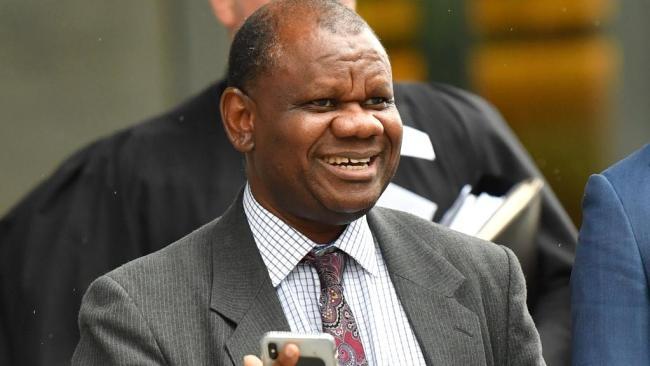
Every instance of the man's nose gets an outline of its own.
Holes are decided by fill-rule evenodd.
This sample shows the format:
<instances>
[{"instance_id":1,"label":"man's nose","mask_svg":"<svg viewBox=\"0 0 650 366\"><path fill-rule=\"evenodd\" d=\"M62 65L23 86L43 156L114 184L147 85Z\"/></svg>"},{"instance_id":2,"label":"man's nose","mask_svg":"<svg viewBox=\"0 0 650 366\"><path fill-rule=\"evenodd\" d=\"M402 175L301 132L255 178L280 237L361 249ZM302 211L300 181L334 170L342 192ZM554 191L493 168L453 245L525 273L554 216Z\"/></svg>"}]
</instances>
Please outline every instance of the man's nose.
<instances>
[{"instance_id":1,"label":"man's nose","mask_svg":"<svg viewBox=\"0 0 650 366\"><path fill-rule=\"evenodd\" d=\"M355 137L361 139L366 139L375 136L382 135L384 132L384 127L381 121L370 111L366 110L357 104L357 105L345 108L332 122L331 127L332 133L339 138L346 138Z\"/></svg>"}]
</instances>

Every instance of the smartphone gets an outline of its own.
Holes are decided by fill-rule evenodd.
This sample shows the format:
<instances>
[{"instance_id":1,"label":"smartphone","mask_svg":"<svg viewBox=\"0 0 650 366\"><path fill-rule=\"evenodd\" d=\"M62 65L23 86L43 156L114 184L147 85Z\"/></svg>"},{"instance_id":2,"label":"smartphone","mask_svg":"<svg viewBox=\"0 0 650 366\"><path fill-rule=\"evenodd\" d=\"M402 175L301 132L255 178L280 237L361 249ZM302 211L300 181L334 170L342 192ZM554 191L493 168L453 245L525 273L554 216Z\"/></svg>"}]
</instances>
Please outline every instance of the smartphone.
<instances>
[{"instance_id":1,"label":"smartphone","mask_svg":"<svg viewBox=\"0 0 650 366\"><path fill-rule=\"evenodd\" d=\"M261 341L261 353L264 366L271 366L279 355L285 344L292 343L296 344L300 350L300 358L297 364L299 366L337 366L335 339L330 335L325 333L313 334L303 334L288 332L268 332L263 337Z\"/></svg>"}]
</instances>

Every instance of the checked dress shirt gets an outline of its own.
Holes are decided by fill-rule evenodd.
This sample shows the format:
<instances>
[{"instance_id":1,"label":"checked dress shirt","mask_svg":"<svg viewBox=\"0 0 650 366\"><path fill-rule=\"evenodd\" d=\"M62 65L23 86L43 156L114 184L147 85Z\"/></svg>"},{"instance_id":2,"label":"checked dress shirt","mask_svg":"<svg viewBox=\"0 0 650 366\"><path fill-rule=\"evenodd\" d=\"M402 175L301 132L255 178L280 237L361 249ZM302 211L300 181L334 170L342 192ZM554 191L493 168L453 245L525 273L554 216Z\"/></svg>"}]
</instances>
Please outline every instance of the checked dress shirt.
<instances>
[{"instance_id":1,"label":"checked dress shirt","mask_svg":"<svg viewBox=\"0 0 650 366\"><path fill-rule=\"evenodd\" d=\"M390 279L388 271L364 216L349 224L340 237L330 244L336 247L348 256L342 280L343 294L355 317L367 360L369 365L426 365L421 350ZM318 304L320 293L320 281L316 269L300 260L318 245L285 223L265 209L256 201L247 184L244 194L244 210L255 240L292 331L302 333L322 333L322 322Z\"/></svg>"}]
</instances>

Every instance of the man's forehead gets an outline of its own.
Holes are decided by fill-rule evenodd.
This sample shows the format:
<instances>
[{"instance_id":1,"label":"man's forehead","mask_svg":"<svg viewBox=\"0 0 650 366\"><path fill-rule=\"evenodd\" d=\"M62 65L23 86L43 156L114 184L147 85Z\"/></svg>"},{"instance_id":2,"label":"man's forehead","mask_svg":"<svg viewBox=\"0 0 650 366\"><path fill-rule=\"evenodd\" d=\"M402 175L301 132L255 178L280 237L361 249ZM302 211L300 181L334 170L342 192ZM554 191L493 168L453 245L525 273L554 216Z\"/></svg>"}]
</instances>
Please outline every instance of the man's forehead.
<instances>
[{"instance_id":1,"label":"man's forehead","mask_svg":"<svg viewBox=\"0 0 650 366\"><path fill-rule=\"evenodd\" d=\"M334 35L340 40L345 40L346 43L335 42L331 44L323 43L318 44L312 43L310 48L302 48L297 44L295 49L284 49L277 65L276 72L265 75L270 77L264 81L273 83L275 88L279 88L296 98L314 94L325 95L338 95L351 90L355 84L370 86L375 90L382 88L390 89L392 85L392 73L388 58L382 48L378 48L374 44L360 40L356 37L346 37L342 35ZM286 82L297 78L301 81L297 85ZM345 47L349 39L354 47ZM363 35L366 40L369 35Z\"/></svg>"},{"instance_id":2,"label":"man's forehead","mask_svg":"<svg viewBox=\"0 0 650 366\"><path fill-rule=\"evenodd\" d=\"M368 27L355 34L347 34L333 33L325 28L319 27L312 22L302 22L302 24L287 32L283 32L279 38L279 46L287 52L282 52L282 57L289 58L304 56L310 58L315 62L326 62L331 61L346 62L369 61L380 61L388 64L388 57L381 43Z\"/></svg>"}]
</instances>

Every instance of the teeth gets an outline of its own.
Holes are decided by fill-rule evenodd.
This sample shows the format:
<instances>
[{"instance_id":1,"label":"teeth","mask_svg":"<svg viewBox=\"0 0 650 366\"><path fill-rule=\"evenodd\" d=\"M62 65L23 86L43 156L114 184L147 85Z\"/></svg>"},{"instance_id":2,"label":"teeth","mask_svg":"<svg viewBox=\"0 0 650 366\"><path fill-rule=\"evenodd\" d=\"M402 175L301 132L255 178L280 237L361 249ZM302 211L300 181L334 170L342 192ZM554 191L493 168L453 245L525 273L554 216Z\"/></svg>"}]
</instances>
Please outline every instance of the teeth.
<instances>
[{"instance_id":1,"label":"teeth","mask_svg":"<svg viewBox=\"0 0 650 366\"><path fill-rule=\"evenodd\" d=\"M368 167L368 165L341 165L340 167L347 170L360 170L364 169Z\"/></svg>"},{"instance_id":2,"label":"teeth","mask_svg":"<svg viewBox=\"0 0 650 366\"><path fill-rule=\"evenodd\" d=\"M356 163L354 164L361 163L366 163L366 164L370 162L370 158L357 159L353 159L351 158L349 159L351 163Z\"/></svg>"},{"instance_id":3,"label":"teeth","mask_svg":"<svg viewBox=\"0 0 650 366\"><path fill-rule=\"evenodd\" d=\"M330 156L323 159L326 163L340 167L345 169L354 170L358 170L367 168L371 161L371 157L357 159L344 157L340 156Z\"/></svg>"}]
</instances>

